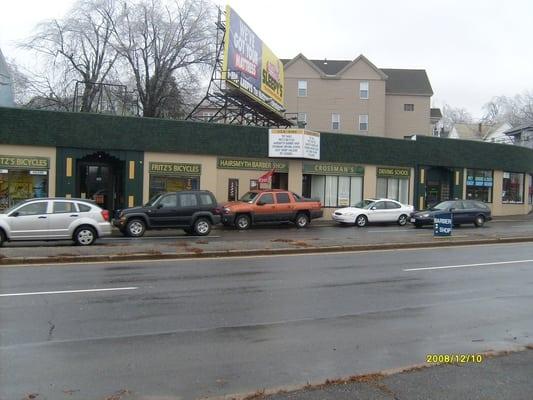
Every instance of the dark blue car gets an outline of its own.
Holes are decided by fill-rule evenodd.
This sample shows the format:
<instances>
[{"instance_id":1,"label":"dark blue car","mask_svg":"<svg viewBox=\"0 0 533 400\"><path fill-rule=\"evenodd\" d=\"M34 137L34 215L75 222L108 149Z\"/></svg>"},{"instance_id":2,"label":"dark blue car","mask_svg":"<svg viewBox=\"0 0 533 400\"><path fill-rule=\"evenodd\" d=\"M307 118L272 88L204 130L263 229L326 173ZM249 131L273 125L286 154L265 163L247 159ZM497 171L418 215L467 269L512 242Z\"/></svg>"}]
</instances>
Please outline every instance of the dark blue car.
<instances>
[{"instance_id":1,"label":"dark blue car","mask_svg":"<svg viewBox=\"0 0 533 400\"><path fill-rule=\"evenodd\" d=\"M477 227L483 226L486 221L492 220L490 208L483 202L476 200L449 200L438 203L426 210L418 211L411 214L410 221L417 228L426 225L432 225L434 216L436 214L444 212L452 212L453 226L459 226L462 224L467 224L472 223Z\"/></svg>"}]
</instances>

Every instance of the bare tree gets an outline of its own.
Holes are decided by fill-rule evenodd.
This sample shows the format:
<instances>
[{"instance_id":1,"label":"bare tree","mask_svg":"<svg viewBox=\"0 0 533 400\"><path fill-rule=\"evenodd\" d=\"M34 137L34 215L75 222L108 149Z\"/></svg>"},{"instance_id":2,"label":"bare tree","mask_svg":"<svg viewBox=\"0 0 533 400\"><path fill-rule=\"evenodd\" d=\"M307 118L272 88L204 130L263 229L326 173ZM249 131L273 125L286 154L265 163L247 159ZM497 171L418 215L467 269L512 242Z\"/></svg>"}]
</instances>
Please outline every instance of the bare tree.
<instances>
[{"instance_id":1,"label":"bare tree","mask_svg":"<svg viewBox=\"0 0 533 400\"><path fill-rule=\"evenodd\" d=\"M513 125L529 124L533 122L533 91L526 91L521 94L518 94L513 97L501 96L495 97L485 104L483 108L485 112L483 117L483 121L489 123L508 122Z\"/></svg>"},{"instance_id":2,"label":"bare tree","mask_svg":"<svg viewBox=\"0 0 533 400\"><path fill-rule=\"evenodd\" d=\"M144 117L176 116L181 114L180 110L172 110L172 108L183 108L187 96L199 87L197 78L205 66L212 64L214 53L213 43L214 31L214 21L211 4L203 0L191 0L175 1L171 3L154 0L122 1L120 6L121 12L117 19L109 14L108 19L112 23L114 48L120 55L133 75Z\"/></svg>"},{"instance_id":3,"label":"bare tree","mask_svg":"<svg viewBox=\"0 0 533 400\"><path fill-rule=\"evenodd\" d=\"M473 119L472 115L464 108L453 107L445 103L442 108L442 112L443 116L442 118L444 126L446 130L450 130L455 124L460 123L472 123Z\"/></svg>"},{"instance_id":4,"label":"bare tree","mask_svg":"<svg viewBox=\"0 0 533 400\"><path fill-rule=\"evenodd\" d=\"M83 83L83 88L80 98L80 111L93 111L93 103L102 83L108 79L118 55L114 48L109 44L112 33L110 18L115 15L115 0L78 0L65 19L47 21L38 25L36 34L25 42L22 47L36 52L44 56L47 65L45 77L39 84L46 91L39 96L45 99L50 95L50 102L61 102L66 98L72 100L74 93L74 84L77 80ZM68 95L59 92L67 91Z\"/></svg>"}]
</instances>

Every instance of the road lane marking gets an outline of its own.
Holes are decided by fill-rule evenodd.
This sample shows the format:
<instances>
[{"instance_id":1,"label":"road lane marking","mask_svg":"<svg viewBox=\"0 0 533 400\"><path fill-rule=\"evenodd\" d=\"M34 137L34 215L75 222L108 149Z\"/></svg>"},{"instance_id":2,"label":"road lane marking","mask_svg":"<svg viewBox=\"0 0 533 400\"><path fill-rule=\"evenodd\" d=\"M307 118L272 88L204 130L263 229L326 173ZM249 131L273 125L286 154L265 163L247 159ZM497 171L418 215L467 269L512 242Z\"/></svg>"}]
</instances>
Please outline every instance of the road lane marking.
<instances>
[{"instance_id":1,"label":"road lane marking","mask_svg":"<svg viewBox=\"0 0 533 400\"><path fill-rule=\"evenodd\" d=\"M81 293L94 292L117 291L131 290L135 290L139 287L119 287L117 288L110 288L88 289L73 290L59 291L35 292L18 293L14 293L0 294L0 297L27 296L36 295L63 294Z\"/></svg>"},{"instance_id":2,"label":"road lane marking","mask_svg":"<svg viewBox=\"0 0 533 400\"><path fill-rule=\"evenodd\" d=\"M464 268L471 267L478 267L498 265L516 264L525 263L529 263L533 262L533 258L529 260L523 260L507 261L495 262L483 263L469 264L457 265L443 266L427 267L417 268L403 269L404 272L417 271L431 270L448 269Z\"/></svg>"}]
</instances>

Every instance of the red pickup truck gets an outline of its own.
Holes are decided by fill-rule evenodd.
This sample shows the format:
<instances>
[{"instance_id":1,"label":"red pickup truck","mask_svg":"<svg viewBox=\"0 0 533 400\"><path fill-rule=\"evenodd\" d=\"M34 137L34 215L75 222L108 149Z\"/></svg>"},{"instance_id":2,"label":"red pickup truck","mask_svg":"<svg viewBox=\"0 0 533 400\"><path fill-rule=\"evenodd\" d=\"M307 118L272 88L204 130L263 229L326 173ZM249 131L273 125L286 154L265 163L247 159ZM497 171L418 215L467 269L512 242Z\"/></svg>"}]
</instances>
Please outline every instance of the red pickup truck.
<instances>
[{"instance_id":1,"label":"red pickup truck","mask_svg":"<svg viewBox=\"0 0 533 400\"><path fill-rule=\"evenodd\" d=\"M323 217L322 207L320 201L303 198L292 192L281 190L254 190L248 192L238 201L230 202L223 205L223 210L222 221L225 226L234 226L238 229L248 229L252 224L261 223L276 223L291 222L295 223L298 228L303 228L307 226L312 219Z\"/></svg>"}]
</instances>

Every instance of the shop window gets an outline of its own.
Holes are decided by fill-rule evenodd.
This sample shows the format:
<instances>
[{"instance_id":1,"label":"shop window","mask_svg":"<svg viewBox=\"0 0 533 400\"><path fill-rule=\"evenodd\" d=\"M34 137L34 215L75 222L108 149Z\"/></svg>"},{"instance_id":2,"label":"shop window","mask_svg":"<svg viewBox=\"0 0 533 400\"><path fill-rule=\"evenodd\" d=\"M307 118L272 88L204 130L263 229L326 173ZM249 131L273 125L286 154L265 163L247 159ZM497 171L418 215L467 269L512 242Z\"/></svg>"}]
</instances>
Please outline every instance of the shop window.
<instances>
[{"instance_id":1,"label":"shop window","mask_svg":"<svg viewBox=\"0 0 533 400\"><path fill-rule=\"evenodd\" d=\"M0 173L0 209L5 209L11 207L23 200L34 198L48 197L48 180L47 171L7 170L3 170L3 173Z\"/></svg>"},{"instance_id":2,"label":"shop window","mask_svg":"<svg viewBox=\"0 0 533 400\"><path fill-rule=\"evenodd\" d=\"M514 203L519 204L523 203L524 183L524 175L525 174L521 173L503 172L502 195L502 203Z\"/></svg>"},{"instance_id":3,"label":"shop window","mask_svg":"<svg viewBox=\"0 0 533 400\"><path fill-rule=\"evenodd\" d=\"M332 176L312 175L306 175L303 179L311 181L310 197L318 199L321 201L324 207L337 207L352 206L362 200L363 186L363 177Z\"/></svg>"},{"instance_id":4,"label":"shop window","mask_svg":"<svg viewBox=\"0 0 533 400\"><path fill-rule=\"evenodd\" d=\"M200 185L200 181L199 177L187 177L156 175L150 174L149 193L149 197L151 198L156 195L167 192L177 192L187 190L198 190Z\"/></svg>"},{"instance_id":5,"label":"shop window","mask_svg":"<svg viewBox=\"0 0 533 400\"><path fill-rule=\"evenodd\" d=\"M471 200L478 200L487 203L492 203L493 183L493 172L490 170L467 169L466 186L466 199Z\"/></svg>"},{"instance_id":6,"label":"shop window","mask_svg":"<svg viewBox=\"0 0 533 400\"><path fill-rule=\"evenodd\" d=\"M403 204L408 204L409 179L389 178L377 178L377 187L376 196L379 198L387 198L395 200Z\"/></svg>"}]
</instances>

